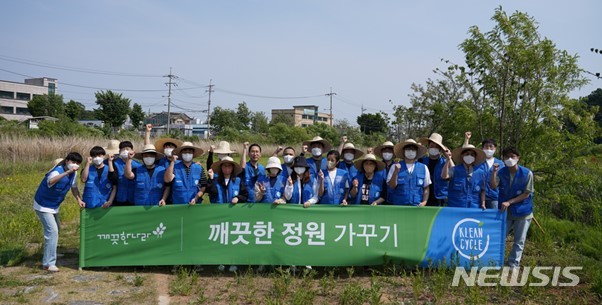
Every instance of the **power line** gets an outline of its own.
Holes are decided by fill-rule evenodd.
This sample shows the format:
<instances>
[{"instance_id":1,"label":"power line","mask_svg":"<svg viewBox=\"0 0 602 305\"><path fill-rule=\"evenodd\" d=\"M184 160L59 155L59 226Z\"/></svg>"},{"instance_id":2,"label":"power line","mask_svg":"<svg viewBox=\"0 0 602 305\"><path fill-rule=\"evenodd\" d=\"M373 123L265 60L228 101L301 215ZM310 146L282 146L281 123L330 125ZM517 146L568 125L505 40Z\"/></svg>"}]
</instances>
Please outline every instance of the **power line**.
<instances>
[{"instance_id":1,"label":"power line","mask_svg":"<svg viewBox=\"0 0 602 305\"><path fill-rule=\"evenodd\" d=\"M250 94L233 91L229 90L216 88L215 90L221 92L230 94L243 96L250 97L262 98L277 99L303 99L314 98L323 96L322 94L318 95L306 96L294 96L290 97L282 96L269 96Z\"/></svg>"}]
</instances>

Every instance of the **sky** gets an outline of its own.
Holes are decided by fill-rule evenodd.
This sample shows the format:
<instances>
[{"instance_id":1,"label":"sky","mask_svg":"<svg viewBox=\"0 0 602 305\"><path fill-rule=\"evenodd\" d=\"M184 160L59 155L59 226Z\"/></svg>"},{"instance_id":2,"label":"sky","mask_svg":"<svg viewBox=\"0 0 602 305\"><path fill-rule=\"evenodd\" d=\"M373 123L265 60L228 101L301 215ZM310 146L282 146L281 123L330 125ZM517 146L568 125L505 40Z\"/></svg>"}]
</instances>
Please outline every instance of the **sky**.
<instances>
[{"instance_id":1,"label":"sky","mask_svg":"<svg viewBox=\"0 0 602 305\"><path fill-rule=\"evenodd\" d=\"M47 77L59 79L58 90L66 102L73 99L91 109L96 107L94 93L100 90L111 89L141 105L145 112L167 111L168 79L164 75L175 75L171 99L171 112L185 112L191 116L205 120L208 101L207 85L212 84L211 107L234 108L244 100L252 111L264 111L269 117L271 108L290 108L294 105L318 105L321 112L329 112L330 100L326 93L333 92L332 109L335 120L346 119L353 124L361 113L385 112L392 114L394 105L408 105L412 83L424 84L428 78L435 78L434 68L446 68L443 58L462 65L464 56L457 46L467 37L470 26L477 26L483 33L492 30L494 9L501 5L508 14L518 10L527 13L539 23L539 32L556 43L557 48L579 55L579 66L591 72L602 72L602 55L591 52L590 48L602 49L599 18L602 7L601 0L566 1L550 0L481 1L477 0L434 1L369 1L317 0L297 1L273 0L207 1L201 0L179 1L138 0L80 1L13 0L3 1L0 22L0 80L20 82L29 77ZM602 80L588 75L591 84L571 93L572 97L585 96L602 86Z\"/></svg>"}]
</instances>

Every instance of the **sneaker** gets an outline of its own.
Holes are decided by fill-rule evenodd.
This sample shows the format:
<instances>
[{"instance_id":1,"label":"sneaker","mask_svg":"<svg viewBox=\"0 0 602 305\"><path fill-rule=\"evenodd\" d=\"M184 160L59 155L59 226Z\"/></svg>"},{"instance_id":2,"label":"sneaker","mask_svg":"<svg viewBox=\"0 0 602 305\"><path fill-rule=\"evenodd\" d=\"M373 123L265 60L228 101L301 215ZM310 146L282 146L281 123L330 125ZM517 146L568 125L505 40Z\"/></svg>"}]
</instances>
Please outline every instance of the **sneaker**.
<instances>
[{"instance_id":1,"label":"sneaker","mask_svg":"<svg viewBox=\"0 0 602 305\"><path fill-rule=\"evenodd\" d=\"M43 269L48 271L51 272L59 272L59 268L54 265L50 265L52 266L44 266Z\"/></svg>"},{"instance_id":2,"label":"sneaker","mask_svg":"<svg viewBox=\"0 0 602 305\"><path fill-rule=\"evenodd\" d=\"M229 272L232 272L233 273L237 271L238 269L236 265L231 265L229 268Z\"/></svg>"},{"instance_id":3,"label":"sneaker","mask_svg":"<svg viewBox=\"0 0 602 305\"><path fill-rule=\"evenodd\" d=\"M307 268L305 269L312 270L312 266L309 265L305 266Z\"/></svg>"},{"instance_id":4,"label":"sneaker","mask_svg":"<svg viewBox=\"0 0 602 305\"><path fill-rule=\"evenodd\" d=\"M223 265L219 265L218 268L219 271L222 272L225 270L225 266Z\"/></svg>"}]
</instances>

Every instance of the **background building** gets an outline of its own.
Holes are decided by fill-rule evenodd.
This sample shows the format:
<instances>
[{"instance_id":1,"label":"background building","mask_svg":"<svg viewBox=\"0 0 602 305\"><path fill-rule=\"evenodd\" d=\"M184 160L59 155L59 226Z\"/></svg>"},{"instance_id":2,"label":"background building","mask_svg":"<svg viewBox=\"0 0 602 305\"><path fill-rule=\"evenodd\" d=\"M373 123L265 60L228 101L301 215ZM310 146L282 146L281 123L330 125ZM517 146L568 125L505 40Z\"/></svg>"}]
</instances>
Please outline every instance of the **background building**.
<instances>
[{"instance_id":1,"label":"background building","mask_svg":"<svg viewBox=\"0 0 602 305\"><path fill-rule=\"evenodd\" d=\"M272 109L271 116L272 120L279 116L285 116L291 118L294 123L294 126L301 127L306 127L313 124L318 123L322 123L330 125L332 119L329 113L322 113L318 111L319 107L315 105L301 105L299 106L293 106L293 109Z\"/></svg>"},{"instance_id":2,"label":"background building","mask_svg":"<svg viewBox=\"0 0 602 305\"><path fill-rule=\"evenodd\" d=\"M192 118L184 113L171 112L170 129L175 130L180 130L185 136L198 136L202 138L207 138L207 124L201 124L200 120ZM144 120L144 124L153 124L152 136L156 137L167 133L167 111L155 114L151 114Z\"/></svg>"},{"instance_id":3,"label":"background building","mask_svg":"<svg viewBox=\"0 0 602 305\"><path fill-rule=\"evenodd\" d=\"M52 78L43 77L43 78L24 79L24 83L20 83L0 80L0 116L1 116L9 120L15 120L22 121L31 118L27 105L35 95L53 94L57 94L57 80Z\"/></svg>"}]
</instances>

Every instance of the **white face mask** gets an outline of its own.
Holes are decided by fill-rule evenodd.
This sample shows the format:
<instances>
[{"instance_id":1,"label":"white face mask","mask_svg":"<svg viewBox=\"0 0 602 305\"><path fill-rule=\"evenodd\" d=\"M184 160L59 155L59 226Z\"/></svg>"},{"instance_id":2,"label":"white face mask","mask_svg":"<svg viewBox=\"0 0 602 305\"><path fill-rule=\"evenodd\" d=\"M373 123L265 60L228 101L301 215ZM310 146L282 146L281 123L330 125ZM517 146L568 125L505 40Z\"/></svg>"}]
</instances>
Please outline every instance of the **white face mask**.
<instances>
[{"instance_id":1,"label":"white face mask","mask_svg":"<svg viewBox=\"0 0 602 305\"><path fill-rule=\"evenodd\" d=\"M332 161L327 161L327 165L329 169L332 169L336 167L337 163L338 162Z\"/></svg>"},{"instance_id":2,"label":"white face mask","mask_svg":"<svg viewBox=\"0 0 602 305\"><path fill-rule=\"evenodd\" d=\"M295 167L294 170L298 175L303 175L305 173L306 169L305 167Z\"/></svg>"},{"instance_id":3,"label":"white face mask","mask_svg":"<svg viewBox=\"0 0 602 305\"><path fill-rule=\"evenodd\" d=\"M144 157L143 160L145 165L149 166L153 165L155 161L155 157Z\"/></svg>"},{"instance_id":4,"label":"white face mask","mask_svg":"<svg viewBox=\"0 0 602 305\"><path fill-rule=\"evenodd\" d=\"M126 160L124 159L128 159L129 152L127 151L128 150L124 151L119 154L120 158Z\"/></svg>"},{"instance_id":5,"label":"white face mask","mask_svg":"<svg viewBox=\"0 0 602 305\"><path fill-rule=\"evenodd\" d=\"M470 155L465 155L467 156L463 156L463 160L466 164L470 165L475 162L475 157L474 157Z\"/></svg>"},{"instance_id":6,"label":"white face mask","mask_svg":"<svg viewBox=\"0 0 602 305\"><path fill-rule=\"evenodd\" d=\"M104 159L101 157L96 157L92 159L92 161L94 165L99 166L101 163L102 165L102 163Z\"/></svg>"},{"instance_id":7,"label":"white face mask","mask_svg":"<svg viewBox=\"0 0 602 305\"><path fill-rule=\"evenodd\" d=\"M80 166L75 163L69 163L68 165L67 163L67 167L69 170L73 170L77 171L79 167Z\"/></svg>"},{"instance_id":8,"label":"white face mask","mask_svg":"<svg viewBox=\"0 0 602 305\"><path fill-rule=\"evenodd\" d=\"M351 161L353 160L355 155L353 154L355 153L345 153L343 156L345 161Z\"/></svg>"},{"instance_id":9,"label":"white face mask","mask_svg":"<svg viewBox=\"0 0 602 305\"><path fill-rule=\"evenodd\" d=\"M225 156L226 158L227 154L219 154L218 152L217 156L218 160L219 160L221 161Z\"/></svg>"},{"instance_id":10,"label":"white face mask","mask_svg":"<svg viewBox=\"0 0 602 305\"><path fill-rule=\"evenodd\" d=\"M191 153L185 153L181 155L183 156L182 157L183 161L188 162L192 161L193 157L193 154Z\"/></svg>"},{"instance_id":11,"label":"white face mask","mask_svg":"<svg viewBox=\"0 0 602 305\"><path fill-rule=\"evenodd\" d=\"M493 156L495 152L495 150L483 150L487 158L489 158L493 157Z\"/></svg>"},{"instance_id":12,"label":"white face mask","mask_svg":"<svg viewBox=\"0 0 602 305\"><path fill-rule=\"evenodd\" d=\"M322 149L317 147L313 147L315 148L312 148L312 155L316 157L323 155L322 154Z\"/></svg>"},{"instance_id":13,"label":"white face mask","mask_svg":"<svg viewBox=\"0 0 602 305\"><path fill-rule=\"evenodd\" d=\"M393 153L387 152L383 153L382 154L383 160L388 161L392 160L393 156Z\"/></svg>"},{"instance_id":14,"label":"white face mask","mask_svg":"<svg viewBox=\"0 0 602 305\"><path fill-rule=\"evenodd\" d=\"M428 151L429 155L432 156L439 156L440 154L440 150L437 148L429 148Z\"/></svg>"},{"instance_id":15,"label":"white face mask","mask_svg":"<svg viewBox=\"0 0 602 305\"><path fill-rule=\"evenodd\" d=\"M292 155L284 155L283 159L286 164L291 164L294 160L294 156Z\"/></svg>"},{"instance_id":16,"label":"white face mask","mask_svg":"<svg viewBox=\"0 0 602 305\"><path fill-rule=\"evenodd\" d=\"M164 151L165 156L167 157L171 157L172 155L172 153L174 149L172 148L165 148Z\"/></svg>"},{"instance_id":17,"label":"white face mask","mask_svg":"<svg viewBox=\"0 0 602 305\"><path fill-rule=\"evenodd\" d=\"M277 168L270 168L269 171L272 175L276 175L278 174L280 170Z\"/></svg>"},{"instance_id":18,"label":"white face mask","mask_svg":"<svg viewBox=\"0 0 602 305\"><path fill-rule=\"evenodd\" d=\"M514 167L518 162L518 160L517 159L509 158L505 160L504 161L505 166L510 167Z\"/></svg>"},{"instance_id":19,"label":"white face mask","mask_svg":"<svg viewBox=\"0 0 602 305\"><path fill-rule=\"evenodd\" d=\"M412 160L416 158L416 151L414 150L405 150L404 154L405 158Z\"/></svg>"}]
</instances>

